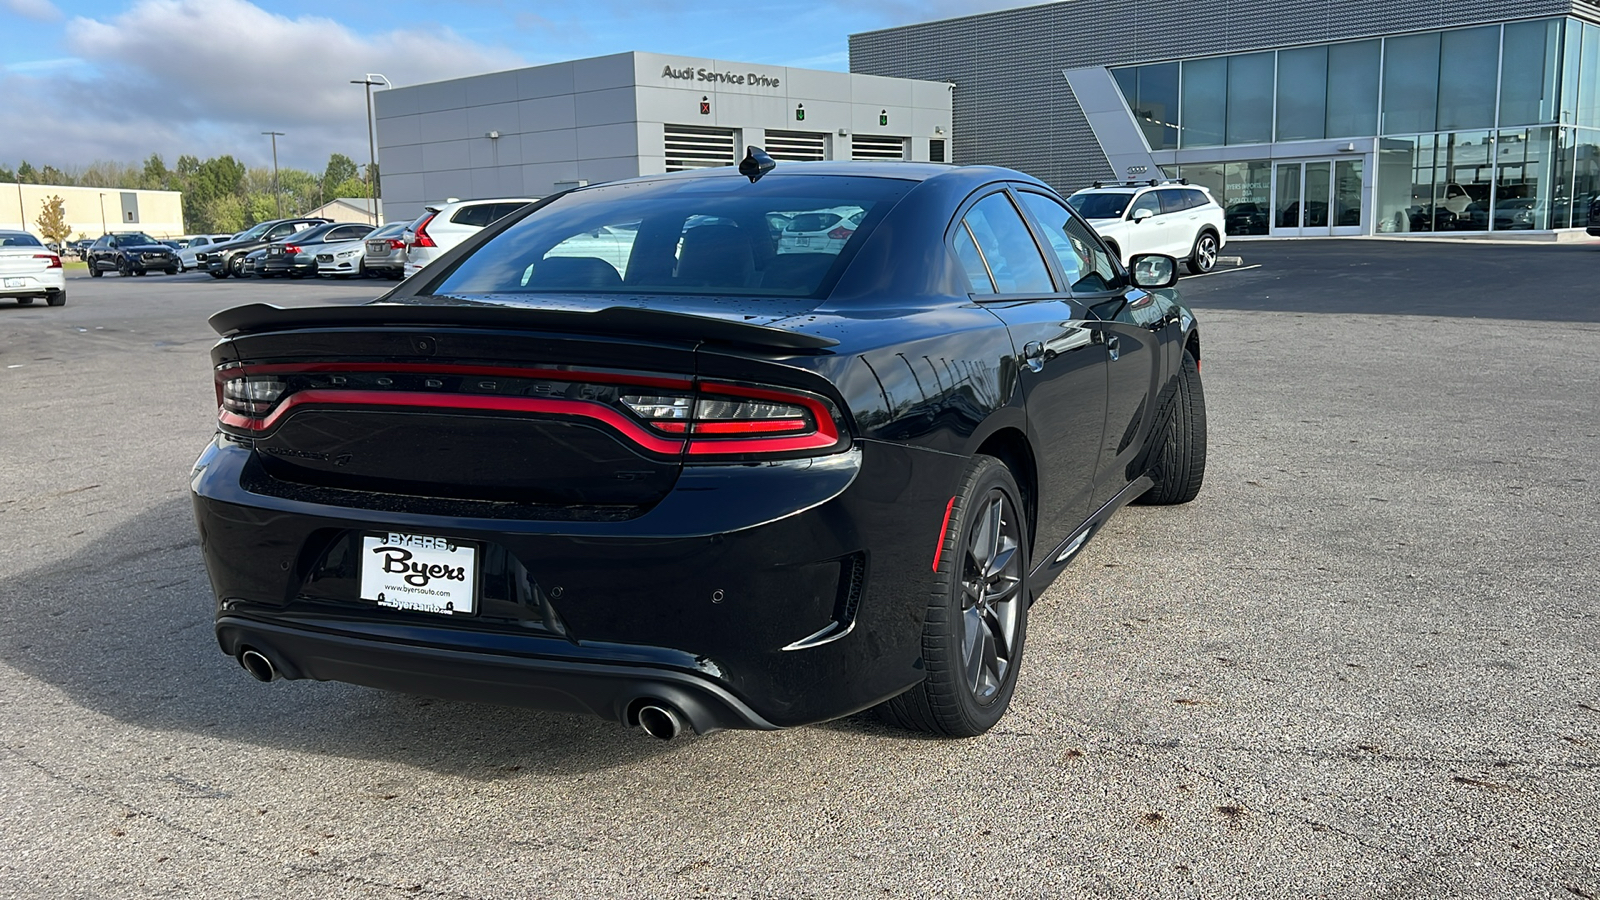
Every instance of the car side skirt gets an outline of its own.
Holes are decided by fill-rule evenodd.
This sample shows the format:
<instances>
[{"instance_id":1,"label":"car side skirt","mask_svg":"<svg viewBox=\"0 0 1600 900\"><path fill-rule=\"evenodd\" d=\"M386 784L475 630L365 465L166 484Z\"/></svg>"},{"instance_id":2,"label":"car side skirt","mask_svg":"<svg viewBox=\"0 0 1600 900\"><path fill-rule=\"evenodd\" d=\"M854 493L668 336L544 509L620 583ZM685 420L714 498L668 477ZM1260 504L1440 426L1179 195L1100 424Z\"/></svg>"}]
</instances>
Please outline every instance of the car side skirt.
<instances>
[{"instance_id":1,"label":"car side skirt","mask_svg":"<svg viewBox=\"0 0 1600 900\"><path fill-rule=\"evenodd\" d=\"M1029 586L1035 600L1044 592L1090 540L1118 510L1153 487L1155 482L1149 475L1143 475L1132 481L1075 531L1047 554L1043 554L1029 576Z\"/></svg>"}]
</instances>

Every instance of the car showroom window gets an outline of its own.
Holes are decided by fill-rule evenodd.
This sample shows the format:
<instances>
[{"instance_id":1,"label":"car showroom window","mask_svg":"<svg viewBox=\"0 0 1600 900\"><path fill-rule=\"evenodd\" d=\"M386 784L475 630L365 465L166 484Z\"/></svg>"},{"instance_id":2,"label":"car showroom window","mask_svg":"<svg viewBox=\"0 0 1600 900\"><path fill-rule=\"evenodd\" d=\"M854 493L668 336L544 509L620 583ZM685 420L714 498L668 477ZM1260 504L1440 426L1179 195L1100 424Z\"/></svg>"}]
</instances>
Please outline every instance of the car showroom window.
<instances>
[{"instance_id":1,"label":"car showroom window","mask_svg":"<svg viewBox=\"0 0 1600 900\"><path fill-rule=\"evenodd\" d=\"M1005 193L994 193L982 199L971 208L964 219L995 283L996 292L1003 294L1024 293L1030 294L1053 293L1055 288L1044 259L1033 237L1015 206Z\"/></svg>"}]
</instances>

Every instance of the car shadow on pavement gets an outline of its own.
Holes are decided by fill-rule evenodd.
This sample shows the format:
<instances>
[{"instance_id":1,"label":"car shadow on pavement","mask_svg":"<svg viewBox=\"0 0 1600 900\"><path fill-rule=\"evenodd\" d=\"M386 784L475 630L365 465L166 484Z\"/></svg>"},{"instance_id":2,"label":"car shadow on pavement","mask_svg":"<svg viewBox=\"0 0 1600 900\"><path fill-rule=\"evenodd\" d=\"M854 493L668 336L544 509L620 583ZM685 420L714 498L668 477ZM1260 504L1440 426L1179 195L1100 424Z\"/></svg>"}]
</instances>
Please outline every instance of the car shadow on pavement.
<instances>
[{"instance_id":1,"label":"car shadow on pavement","mask_svg":"<svg viewBox=\"0 0 1600 900\"><path fill-rule=\"evenodd\" d=\"M9 625L0 637L0 661L61 691L82 709L146 729L188 732L212 738L311 753L399 763L460 776L491 779L515 771L551 774L582 773L626 765L687 746L693 738L666 743L596 718L418 697L335 683L307 681L256 682L219 650L212 629L213 602L186 498L175 498L138 515L68 559L16 576L0 584L0 611ZM27 690L17 686L12 704L26 703Z\"/></svg>"}]
</instances>

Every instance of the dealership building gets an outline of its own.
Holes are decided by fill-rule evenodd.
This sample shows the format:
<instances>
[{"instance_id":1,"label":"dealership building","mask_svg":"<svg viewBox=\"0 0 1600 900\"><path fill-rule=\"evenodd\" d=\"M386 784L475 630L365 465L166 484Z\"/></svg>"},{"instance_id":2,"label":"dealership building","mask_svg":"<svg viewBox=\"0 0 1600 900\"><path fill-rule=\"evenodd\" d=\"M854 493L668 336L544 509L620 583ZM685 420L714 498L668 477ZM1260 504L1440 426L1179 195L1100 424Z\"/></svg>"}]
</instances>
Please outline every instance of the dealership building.
<instances>
[{"instance_id":1,"label":"dealership building","mask_svg":"<svg viewBox=\"0 0 1600 900\"><path fill-rule=\"evenodd\" d=\"M537 197L580 185L687 169L735 164L748 146L761 146L777 160L848 159L946 161L951 133L951 87L944 82L761 65L699 58L632 52L379 91L374 97L384 207L389 219L407 219L422 213L423 204L452 198Z\"/></svg>"},{"instance_id":2,"label":"dealership building","mask_svg":"<svg viewBox=\"0 0 1600 900\"><path fill-rule=\"evenodd\" d=\"M1231 234L1284 236L1531 232L1562 239L1581 234L1600 189L1600 10L1595 0L1354 0L1338 3L1307 0L1075 0L857 34L849 39L852 72L954 83L953 162L998 164L1028 171L1067 193L1101 181L1177 176L1208 187L1225 208Z\"/></svg>"}]
</instances>

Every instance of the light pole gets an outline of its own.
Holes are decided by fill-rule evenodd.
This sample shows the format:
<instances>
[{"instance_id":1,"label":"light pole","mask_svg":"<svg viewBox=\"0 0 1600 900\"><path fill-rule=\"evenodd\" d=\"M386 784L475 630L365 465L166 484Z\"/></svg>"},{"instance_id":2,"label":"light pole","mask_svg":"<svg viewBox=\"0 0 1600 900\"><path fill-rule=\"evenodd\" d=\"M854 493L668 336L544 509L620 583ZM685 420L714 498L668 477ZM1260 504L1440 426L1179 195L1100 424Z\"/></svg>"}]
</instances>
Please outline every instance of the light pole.
<instances>
[{"instance_id":1,"label":"light pole","mask_svg":"<svg viewBox=\"0 0 1600 900\"><path fill-rule=\"evenodd\" d=\"M278 219L283 217L281 192L279 188L278 173L278 165L276 151L276 137L285 135L285 133L273 131L261 132L261 134L270 136L272 144L273 172L273 191L275 199Z\"/></svg>"},{"instance_id":2,"label":"light pole","mask_svg":"<svg viewBox=\"0 0 1600 900\"><path fill-rule=\"evenodd\" d=\"M99 195L100 203L100 208L102 215L102 230L103 234L108 233L107 223L105 213L104 201L105 193L101 192Z\"/></svg>"},{"instance_id":3,"label":"light pole","mask_svg":"<svg viewBox=\"0 0 1600 900\"><path fill-rule=\"evenodd\" d=\"M372 108L372 87L376 84L393 87L385 75L369 73L363 79L350 81L350 83L364 85L366 94L366 110L369 135L369 166L367 172L367 183L369 198L369 211L375 226L380 224L376 203L378 199L374 174L376 164L375 141L375 125Z\"/></svg>"}]
</instances>

